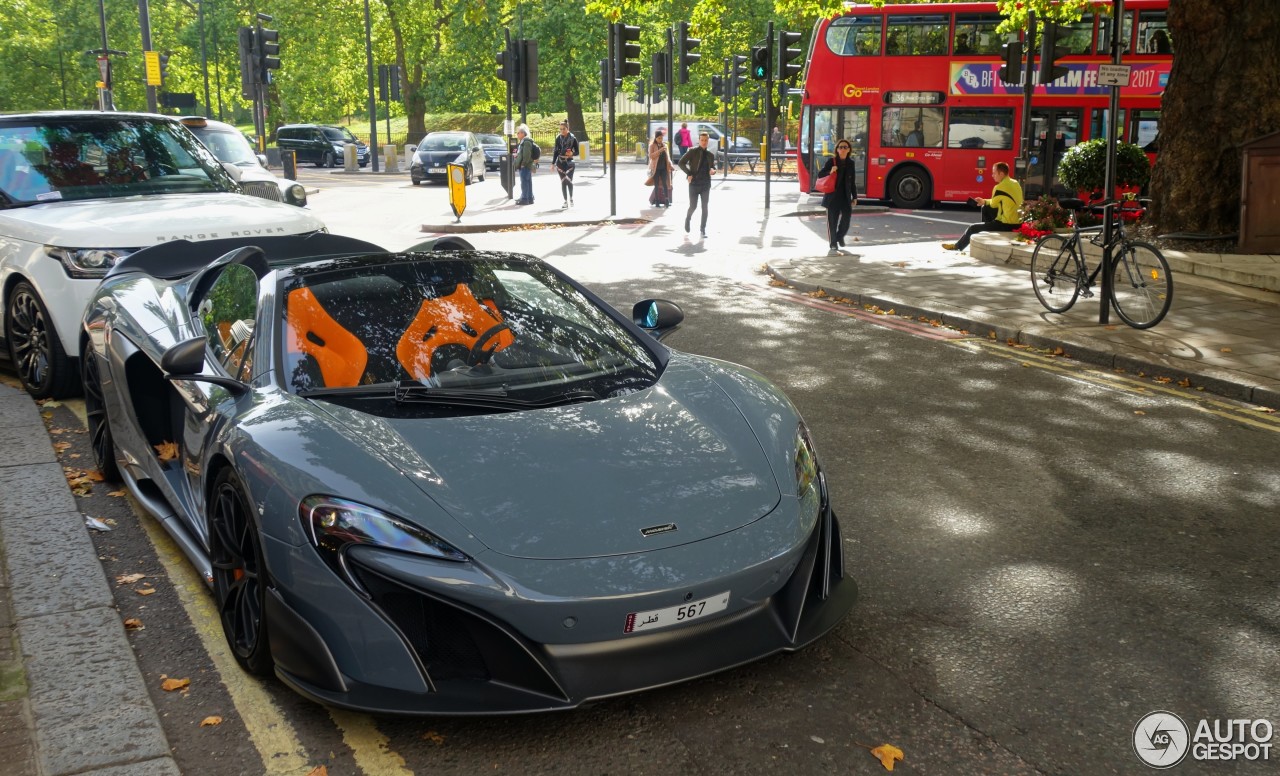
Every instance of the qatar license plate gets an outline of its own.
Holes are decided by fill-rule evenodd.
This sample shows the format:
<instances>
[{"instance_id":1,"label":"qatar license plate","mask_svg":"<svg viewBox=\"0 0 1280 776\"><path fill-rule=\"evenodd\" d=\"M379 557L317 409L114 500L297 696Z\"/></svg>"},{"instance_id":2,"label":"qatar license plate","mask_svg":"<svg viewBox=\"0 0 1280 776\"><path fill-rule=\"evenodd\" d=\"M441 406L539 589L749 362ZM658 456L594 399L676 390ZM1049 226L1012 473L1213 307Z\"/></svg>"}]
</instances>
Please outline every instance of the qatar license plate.
<instances>
[{"instance_id":1,"label":"qatar license plate","mask_svg":"<svg viewBox=\"0 0 1280 776\"><path fill-rule=\"evenodd\" d=\"M708 598L662 609L628 614L623 633L630 633L667 627L703 618L727 609L731 593L727 591Z\"/></svg>"},{"instance_id":2,"label":"qatar license plate","mask_svg":"<svg viewBox=\"0 0 1280 776\"><path fill-rule=\"evenodd\" d=\"M428 172L434 174L443 174L447 171L442 167L432 167L434 168L429 168Z\"/></svg>"}]
</instances>

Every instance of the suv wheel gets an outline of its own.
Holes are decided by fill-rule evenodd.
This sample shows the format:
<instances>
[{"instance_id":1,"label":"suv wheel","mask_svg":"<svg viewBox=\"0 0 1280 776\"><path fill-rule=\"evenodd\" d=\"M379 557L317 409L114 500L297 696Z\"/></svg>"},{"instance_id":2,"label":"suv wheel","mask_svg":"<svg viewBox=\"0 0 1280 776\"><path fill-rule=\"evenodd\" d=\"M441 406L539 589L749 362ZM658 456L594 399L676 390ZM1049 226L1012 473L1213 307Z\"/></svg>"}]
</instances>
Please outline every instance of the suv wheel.
<instances>
[{"instance_id":1,"label":"suv wheel","mask_svg":"<svg viewBox=\"0 0 1280 776\"><path fill-rule=\"evenodd\" d=\"M67 397L74 392L76 376L66 355L46 307L33 287L25 282L20 282L12 289L5 312L5 327L11 361L25 388L35 399Z\"/></svg>"}]
</instances>

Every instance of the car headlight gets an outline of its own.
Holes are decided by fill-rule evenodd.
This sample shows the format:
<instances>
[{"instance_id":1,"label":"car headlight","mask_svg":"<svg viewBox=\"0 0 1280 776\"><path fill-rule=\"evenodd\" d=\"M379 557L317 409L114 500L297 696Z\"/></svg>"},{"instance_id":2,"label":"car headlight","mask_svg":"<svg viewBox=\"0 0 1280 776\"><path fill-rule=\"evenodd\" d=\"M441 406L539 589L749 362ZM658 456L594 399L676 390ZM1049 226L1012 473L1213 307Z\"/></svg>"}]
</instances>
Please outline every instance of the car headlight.
<instances>
[{"instance_id":1,"label":"car headlight","mask_svg":"<svg viewBox=\"0 0 1280 776\"><path fill-rule=\"evenodd\" d=\"M296 183L287 187L284 192L286 201L297 206L305 206L307 201L305 189L301 184Z\"/></svg>"},{"instance_id":2,"label":"car headlight","mask_svg":"<svg viewBox=\"0 0 1280 776\"><path fill-rule=\"evenodd\" d=\"M80 249L46 246L46 254L61 261L66 272L71 278L101 278L118 262L138 249L132 248L102 248Z\"/></svg>"},{"instance_id":3,"label":"car headlight","mask_svg":"<svg viewBox=\"0 0 1280 776\"><path fill-rule=\"evenodd\" d=\"M815 519L822 506L822 493L820 468L815 449L806 426L801 422L797 430L794 468L796 480L797 495L801 504L801 515L806 519L812 515Z\"/></svg>"},{"instance_id":4,"label":"car headlight","mask_svg":"<svg viewBox=\"0 0 1280 776\"><path fill-rule=\"evenodd\" d=\"M440 538L420 527L376 509L344 499L329 496L313 495L306 498L300 504L300 516L306 533L327 564L337 572L346 576L343 569L345 549L353 545L369 545L449 561L467 561L467 556Z\"/></svg>"}]
</instances>

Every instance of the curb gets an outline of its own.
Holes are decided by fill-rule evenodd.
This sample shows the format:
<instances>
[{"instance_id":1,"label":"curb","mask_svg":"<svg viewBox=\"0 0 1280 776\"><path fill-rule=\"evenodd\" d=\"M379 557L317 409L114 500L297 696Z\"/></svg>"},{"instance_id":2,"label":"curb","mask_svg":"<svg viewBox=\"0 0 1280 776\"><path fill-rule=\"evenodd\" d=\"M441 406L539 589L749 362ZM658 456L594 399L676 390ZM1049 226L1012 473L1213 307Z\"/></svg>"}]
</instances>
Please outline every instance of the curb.
<instances>
[{"instance_id":1,"label":"curb","mask_svg":"<svg viewBox=\"0 0 1280 776\"><path fill-rule=\"evenodd\" d=\"M36 404L24 391L0 384L0 438L9 453L0 468L0 547L9 575L9 593L27 681L27 695L38 773L48 776L135 774L139 776L180 776L177 766L114 603L113 594L81 514L55 454Z\"/></svg>"},{"instance_id":2,"label":"curb","mask_svg":"<svg viewBox=\"0 0 1280 776\"><path fill-rule=\"evenodd\" d=\"M1189 368L1185 360L1174 357L1162 357L1145 351L1101 342L1085 336L1064 337L976 311L954 309L946 310L912 298L876 294L792 280L771 263L765 262L764 269L769 275L804 293L820 290L847 298L860 307L872 305L914 318L921 316L940 320L947 326L971 332L994 332L996 339L1039 348L1062 348L1072 359L1110 369L1121 369L1130 373L1144 372L1178 380L1189 380L1215 395L1280 410L1280 389L1258 384L1257 378L1231 370L1211 367Z\"/></svg>"},{"instance_id":3,"label":"curb","mask_svg":"<svg viewBox=\"0 0 1280 776\"><path fill-rule=\"evenodd\" d=\"M513 229L547 229L584 226L645 224L650 223L651 219L636 217L607 217L603 218L568 221L508 222L482 224L465 224L459 223L437 224L422 224L421 231L425 233L444 233L461 234L491 232Z\"/></svg>"}]
</instances>

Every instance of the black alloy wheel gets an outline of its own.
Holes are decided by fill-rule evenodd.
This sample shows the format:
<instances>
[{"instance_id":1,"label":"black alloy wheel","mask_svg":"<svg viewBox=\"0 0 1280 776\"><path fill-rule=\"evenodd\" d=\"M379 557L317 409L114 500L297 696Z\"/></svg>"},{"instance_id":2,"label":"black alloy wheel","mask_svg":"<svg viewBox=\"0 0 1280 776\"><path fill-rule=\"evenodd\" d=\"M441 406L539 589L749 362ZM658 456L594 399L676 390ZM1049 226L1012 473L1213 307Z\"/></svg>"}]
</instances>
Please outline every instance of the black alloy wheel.
<instances>
[{"instance_id":1,"label":"black alloy wheel","mask_svg":"<svg viewBox=\"0 0 1280 776\"><path fill-rule=\"evenodd\" d=\"M271 675L273 666L265 614L268 579L263 558L260 535L239 479L231 469L224 469L216 480L209 505L210 551L215 599L226 639L238 663L249 673L260 676Z\"/></svg>"},{"instance_id":2,"label":"black alloy wheel","mask_svg":"<svg viewBox=\"0 0 1280 776\"><path fill-rule=\"evenodd\" d=\"M76 376L64 351L47 309L35 290L29 283L20 282L12 289L5 312L5 332L8 341L11 361L26 390L36 399L67 397L74 392Z\"/></svg>"},{"instance_id":3,"label":"black alloy wheel","mask_svg":"<svg viewBox=\"0 0 1280 776\"><path fill-rule=\"evenodd\" d=\"M319 167L332 168L335 166L335 154L330 150L323 153Z\"/></svg>"},{"instance_id":4,"label":"black alloy wheel","mask_svg":"<svg viewBox=\"0 0 1280 776\"><path fill-rule=\"evenodd\" d=\"M115 446L108 420L105 399L102 389L99 368L99 357L86 342L81 351L82 378L86 418L94 462L98 470L108 482L120 482L120 473L115 453Z\"/></svg>"}]
</instances>

